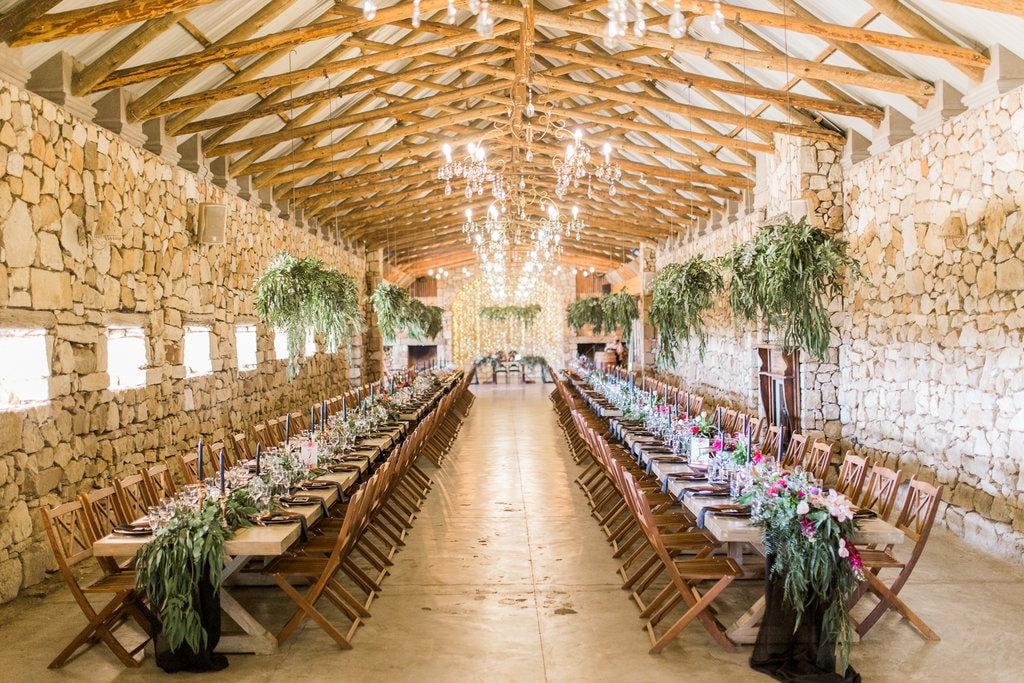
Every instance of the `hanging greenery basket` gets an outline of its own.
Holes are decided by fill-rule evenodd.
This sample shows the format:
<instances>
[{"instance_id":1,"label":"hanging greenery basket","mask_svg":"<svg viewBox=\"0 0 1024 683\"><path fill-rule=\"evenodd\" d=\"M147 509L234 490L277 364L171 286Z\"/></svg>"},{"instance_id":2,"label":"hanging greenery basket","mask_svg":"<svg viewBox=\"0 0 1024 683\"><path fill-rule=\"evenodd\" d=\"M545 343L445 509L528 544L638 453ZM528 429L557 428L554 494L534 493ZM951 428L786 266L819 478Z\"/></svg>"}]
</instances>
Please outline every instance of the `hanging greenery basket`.
<instances>
[{"instance_id":1,"label":"hanging greenery basket","mask_svg":"<svg viewBox=\"0 0 1024 683\"><path fill-rule=\"evenodd\" d=\"M762 226L753 241L735 246L724 258L725 265L731 272L729 303L737 320L743 322L762 322L769 333L778 339L785 352L800 348L821 360L828 355L831 327L826 301L841 294L848 277L863 278L860 263L848 254L849 244L844 240L828 235L824 230L810 225L803 218L796 222L788 217L782 224Z\"/></svg>"},{"instance_id":2,"label":"hanging greenery basket","mask_svg":"<svg viewBox=\"0 0 1024 683\"><path fill-rule=\"evenodd\" d=\"M289 357L288 368L290 380L298 374L301 360L305 354L305 338L310 330L322 335L325 346L338 349L343 343L348 347L352 336L362 330L362 319L360 314L358 288L352 276L324 266L321 260L314 257L299 259L288 253L279 253L253 283L256 294L255 310L265 323L285 332L288 341Z\"/></svg>"},{"instance_id":3,"label":"hanging greenery basket","mask_svg":"<svg viewBox=\"0 0 1024 683\"><path fill-rule=\"evenodd\" d=\"M399 332L404 330L408 336L415 339L434 338L443 330L442 308L435 306L429 306L409 295L408 291L398 286L383 281L369 297L376 313L380 330L385 343L392 344L396 341Z\"/></svg>"},{"instance_id":4,"label":"hanging greenery basket","mask_svg":"<svg viewBox=\"0 0 1024 683\"><path fill-rule=\"evenodd\" d=\"M479 315L482 319L490 321L498 321L518 319L526 326L530 328L542 310L540 304L529 304L531 305L517 306L513 305L507 306L495 306L481 307L479 310Z\"/></svg>"},{"instance_id":5,"label":"hanging greenery basket","mask_svg":"<svg viewBox=\"0 0 1024 683\"><path fill-rule=\"evenodd\" d=\"M707 341L705 317L714 304L714 297L723 291L723 281L720 265L716 260L707 260L700 254L682 263L670 264L658 271L654 283L651 306L648 315L649 321L658 328L659 340L656 363L664 367L672 367L675 363L677 350L697 337L699 358L704 359Z\"/></svg>"},{"instance_id":6,"label":"hanging greenery basket","mask_svg":"<svg viewBox=\"0 0 1024 683\"><path fill-rule=\"evenodd\" d=\"M566 312L568 326L579 336L585 325L593 325L595 334L610 333L621 327L623 336L628 339L631 334L633 322L639 317L637 298L624 291L614 294L607 294L601 297L589 297L575 301L568 306Z\"/></svg>"}]
</instances>

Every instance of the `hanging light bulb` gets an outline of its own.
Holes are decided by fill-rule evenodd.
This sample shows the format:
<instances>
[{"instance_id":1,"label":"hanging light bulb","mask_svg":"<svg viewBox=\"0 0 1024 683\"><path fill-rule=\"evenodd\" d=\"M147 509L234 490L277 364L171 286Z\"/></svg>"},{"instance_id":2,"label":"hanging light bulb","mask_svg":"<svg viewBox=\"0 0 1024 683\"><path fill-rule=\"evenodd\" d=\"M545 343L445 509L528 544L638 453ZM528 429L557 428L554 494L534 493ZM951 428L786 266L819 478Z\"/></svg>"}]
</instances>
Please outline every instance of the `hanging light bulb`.
<instances>
[{"instance_id":1,"label":"hanging light bulb","mask_svg":"<svg viewBox=\"0 0 1024 683\"><path fill-rule=\"evenodd\" d=\"M679 0L675 0L673 10L668 23L668 31L671 37L677 39L681 38L685 35L686 29L685 19L681 11Z\"/></svg>"},{"instance_id":2,"label":"hanging light bulb","mask_svg":"<svg viewBox=\"0 0 1024 683\"><path fill-rule=\"evenodd\" d=\"M527 101L526 105L524 109L524 115L531 119L535 114L535 108L532 99L532 89L527 88Z\"/></svg>"},{"instance_id":3,"label":"hanging light bulb","mask_svg":"<svg viewBox=\"0 0 1024 683\"><path fill-rule=\"evenodd\" d=\"M720 33L723 27L724 27L725 17L721 9L720 3L716 0L713 5L713 12L711 16L710 28L712 32L716 34Z\"/></svg>"},{"instance_id":4,"label":"hanging light bulb","mask_svg":"<svg viewBox=\"0 0 1024 683\"><path fill-rule=\"evenodd\" d=\"M475 25L475 29L482 38L488 38L492 37L494 28L494 20L489 13L489 2L485 0L480 3L480 11L477 17L477 21Z\"/></svg>"},{"instance_id":5,"label":"hanging light bulb","mask_svg":"<svg viewBox=\"0 0 1024 683\"><path fill-rule=\"evenodd\" d=\"M419 28L421 23L420 18L420 10L421 0L414 0L413 5L412 26L415 28Z\"/></svg>"},{"instance_id":6,"label":"hanging light bulb","mask_svg":"<svg viewBox=\"0 0 1024 683\"><path fill-rule=\"evenodd\" d=\"M375 0L363 0L363 13L365 20L372 21L376 17L377 9Z\"/></svg>"},{"instance_id":7,"label":"hanging light bulb","mask_svg":"<svg viewBox=\"0 0 1024 683\"><path fill-rule=\"evenodd\" d=\"M446 19L449 24L454 24L456 20L456 14L457 12L454 0L449 0L447 10Z\"/></svg>"}]
</instances>

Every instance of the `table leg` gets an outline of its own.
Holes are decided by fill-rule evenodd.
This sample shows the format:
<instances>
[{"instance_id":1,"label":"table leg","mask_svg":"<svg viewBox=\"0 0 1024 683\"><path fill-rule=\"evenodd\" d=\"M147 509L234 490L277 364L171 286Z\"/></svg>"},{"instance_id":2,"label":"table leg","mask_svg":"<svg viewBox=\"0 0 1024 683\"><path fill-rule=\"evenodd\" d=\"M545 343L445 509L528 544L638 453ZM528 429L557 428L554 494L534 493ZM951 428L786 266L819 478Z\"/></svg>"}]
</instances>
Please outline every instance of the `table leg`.
<instances>
[{"instance_id":1,"label":"table leg","mask_svg":"<svg viewBox=\"0 0 1024 683\"><path fill-rule=\"evenodd\" d=\"M737 644L754 644L765 612L765 598L763 594L757 601L726 630L726 634L730 640Z\"/></svg>"},{"instance_id":2,"label":"table leg","mask_svg":"<svg viewBox=\"0 0 1024 683\"><path fill-rule=\"evenodd\" d=\"M217 648L218 652L229 653L274 654L278 647L277 637L270 632L229 593L225 585L221 586L220 593L221 609L243 630L244 634L234 634L222 635ZM226 579L241 569L251 558L247 556L238 556L231 559L223 572L223 578Z\"/></svg>"}]
</instances>

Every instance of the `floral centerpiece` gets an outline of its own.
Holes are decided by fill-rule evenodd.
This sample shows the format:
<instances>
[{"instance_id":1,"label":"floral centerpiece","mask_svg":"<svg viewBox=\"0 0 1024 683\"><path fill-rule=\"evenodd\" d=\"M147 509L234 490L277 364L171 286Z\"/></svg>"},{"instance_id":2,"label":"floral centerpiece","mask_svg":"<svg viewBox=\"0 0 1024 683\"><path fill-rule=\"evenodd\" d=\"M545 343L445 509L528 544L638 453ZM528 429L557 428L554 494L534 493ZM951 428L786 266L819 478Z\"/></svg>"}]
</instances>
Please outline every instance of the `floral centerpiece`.
<instances>
[{"instance_id":1,"label":"floral centerpiece","mask_svg":"<svg viewBox=\"0 0 1024 683\"><path fill-rule=\"evenodd\" d=\"M792 472L768 472L755 475L739 501L751 505L751 520L763 528L762 537L768 556L773 558L770 574L783 582L785 601L795 610L797 627L811 602L824 606L823 629L834 641L836 659L840 673L847 669L852 638L852 629L847 600L863 577L863 570L859 555L849 539L856 530L855 507L847 497L834 491L824 492L805 471L799 470Z\"/></svg>"},{"instance_id":2,"label":"floral centerpiece","mask_svg":"<svg viewBox=\"0 0 1024 683\"><path fill-rule=\"evenodd\" d=\"M709 417L705 410L693 419L691 426L691 432L692 436L700 438L710 438L714 436L718 433L718 429Z\"/></svg>"}]
</instances>

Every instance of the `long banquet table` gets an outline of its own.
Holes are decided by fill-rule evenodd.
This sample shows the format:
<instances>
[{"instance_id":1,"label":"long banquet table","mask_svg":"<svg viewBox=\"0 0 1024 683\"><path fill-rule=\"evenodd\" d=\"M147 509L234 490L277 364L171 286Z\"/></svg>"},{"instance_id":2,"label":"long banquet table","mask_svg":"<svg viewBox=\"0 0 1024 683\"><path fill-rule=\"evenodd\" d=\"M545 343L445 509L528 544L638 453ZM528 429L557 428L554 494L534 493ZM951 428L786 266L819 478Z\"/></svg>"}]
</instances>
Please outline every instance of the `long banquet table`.
<instances>
[{"instance_id":1,"label":"long banquet table","mask_svg":"<svg viewBox=\"0 0 1024 683\"><path fill-rule=\"evenodd\" d=\"M256 525L239 529L224 544L228 561L224 569L220 596L222 609L243 631L239 634L222 634L217 649L221 653L273 654L278 648L278 639L231 595L229 579L254 558L270 559L284 554L302 535L302 524L298 521L288 524ZM324 473L314 479L337 484L328 488L307 490L302 493L319 500L310 504L291 506L289 512L303 515L307 527L316 523L326 510L339 501L339 496L360 480L412 427L436 406L441 396L453 387L460 375L456 373L427 400L403 412L396 423L389 423L377 433L362 439L342 460L358 467L345 471ZM133 556L152 536L128 536L112 533L96 541L93 546L93 554L100 557L128 558Z\"/></svg>"},{"instance_id":2,"label":"long banquet table","mask_svg":"<svg viewBox=\"0 0 1024 683\"><path fill-rule=\"evenodd\" d=\"M675 496L686 509L698 516L705 507L731 502L730 497L700 496L689 493L691 488L707 485L707 481L690 481L669 475L695 471L681 458L669 457L655 450L662 445L658 438L640 434L618 418L623 413L607 402L599 392L592 390L588 384L574 379L570 376L570 382L581 397L595 413L608 419L612 431L648 471L657 476L666 491ZM765 552L761 539L761 529L748 518L716 515L710 512L703 517L704 528L712 537L723 545L730 556L752 577L763 574L763 565L753 568L744 564L744 550L751 547L762 558ZM885 520L874 518L859 520L858 531L852 540L859 545L875 544L882 545L902 543L905 539L903 532ZM765 612L765 596L761 595L754 604L726 630L728 637L737 644L754 644L760 622Z\"/></svg>"}]
</instances>

